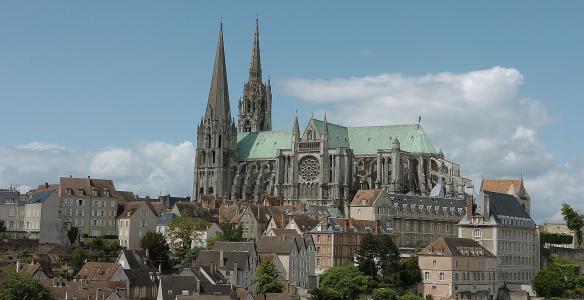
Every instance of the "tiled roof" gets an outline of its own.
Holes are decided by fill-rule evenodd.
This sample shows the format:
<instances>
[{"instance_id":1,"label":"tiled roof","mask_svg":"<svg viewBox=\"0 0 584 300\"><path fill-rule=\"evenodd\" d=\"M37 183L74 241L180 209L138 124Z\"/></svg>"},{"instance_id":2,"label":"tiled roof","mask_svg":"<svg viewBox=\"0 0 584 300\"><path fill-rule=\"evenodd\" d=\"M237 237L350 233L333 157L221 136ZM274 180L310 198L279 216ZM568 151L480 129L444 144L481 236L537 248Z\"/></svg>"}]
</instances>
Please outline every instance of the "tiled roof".
<instances>
[{"instance_id":1,"label":"tiled roof","mask_svg":"<svg viewBox=\"0 0 584 300\"><path fill-rule=\"evenodd\" d=\"M482 181L481 188L482 190L495 192L502 193L508 193L512 186L517 194L521 186L521 179L485 179Z\"/></svg>"},{"instance_id":2,"label":"tiled roof","mask_svg":"<svg viewBox=\"0 0 584 300\"><path fill-rule=\"evenodd\" d=\"M128 263L128 268L133 269L137 269L146 268L150 267L149 263L150 263L149 259L146 255L146 251L142 250L127 250L123 249L119 256L123 255Z\"/></svg>"},{"instance_id":3,"label":"tiled roof","mask_svg":"<svg viewBox=\"0 0 584 300\"><path fill-rule=\"evenodd\" d=\"M248 270L250 253L241 251L223 251L224 269L229 270L235 271L235 265L237 262L237 269L243 271ZM212 264L216 264L218 266L221 264L220 259L220 250L201 250L195 261L195 265L204 266Z\"/></svg>"},{"instance_id":4,"label":"tiled roof","mask_svg":"<svg viewBox=\"0 0 584 300\"><path fill-rule=\"evenodd\" d=\"M496 257L476 241L472 239L448 237L441 237L422 249L419 253L421 255L462 256L479 256Z\"/></svg>"},{"instance_id":5,"label":"tiled roof","mask_svg":"<svg viewBox=\"0 0 584 300\"><path fill-rule=\"evenodd\" d=\"M51 196L51 194L56 193L56 191L52 190L45 190L47 191L38 192L33 194L31 198L30 198L28 202L31 203L41 203L43 202Z\"/></svg>"},{"instance_id":6,"label":"tiled roof","mask_svg":"<svg viewBox=\"0 0 584 300\"><path fill-rule=\"evenodd\" d=\"M157 269L125 269L121 268L126 275L130 282L129 283L131 287L140 286L158 286L158 280L152 280L149 274L156 274Z\"/></svg>"},{"instance_id":7,"label":"tiled roof","mask_svg":"<svg viewBox=\"0 0 584 300\"><path fill-rule=\"evenodd\" d=\"M162 290L162 300L175 300L178 295L180 295L183 290L189 291L189 294L192 295L193 291L197 292L197 286L198 278L194 276L188 276L166 275L160 275L160 287ZM173 290L171 294L167 294L169 290Z\"/></svg>"},{"instance_id":8,"label":"tiled roof","mask_svg":"<svg viewBox=\"0 0 584 300\"><path fill-rule=\"evenodd\" d=\"M306 217L299 216L295 216L292 220L293 220L296 225L297 225L299 230L302 232L306 232L311 230L319 224L320 222L319 220Z\"/></svg>"},{"instance_id":9,"label":"tiled roof","mask_svg":"<svg viewBox=\"0 0 584 300\"><path fill-rule=\"evenodd\" d=\"M164 213L162 216L157 219L157 225L160 226L165 226L169 224L170 222L178 217L176 214L172 213Z\"/></svg>"},{"instance_id":10,"label":"tiled roof","mask_svg":"<svg viewBox=\"0 0 584 300\"><path fill-rule=\"evenodd\" d=\"M373 205L375 201L379 196L379 194L384 190L382 189L372 189L368 190L358 190L351 203L351 206L373 206Z\"/></svg>"},{"instance_id":11,"label":"tiled roof","mask_svg":"<svg viewBox=\"0 0 584 300\"><path fill-rule=\"evenodd\" d=\"M109 281L112 277L117 267L117 263L108 263L90 262L86 262L77 274L76 277L93 281Z\"/></svg>"},{"instance_id":12,"label":"tiled roof","mask_svg":"<svg viewBox=\"0 0 584 300\"><path fill-rule=\"evenodd\" d=\"M214 250L233 251L246 251L251 253L255 252L255 246L253 242L237 242L221 241L217 241L214 245L212 249Z\"/></svg>"},{"instance_id":13,"label":"tiled roof","mask_svg":"<svg viewBox=\"0 0 584 300\"><path fill-rule=\"evenodd\" d=\"M271 230L275 236L295 236L300 234L295 230L293 229L278 228L272 228Z\"/></svg>"}]
</instances>

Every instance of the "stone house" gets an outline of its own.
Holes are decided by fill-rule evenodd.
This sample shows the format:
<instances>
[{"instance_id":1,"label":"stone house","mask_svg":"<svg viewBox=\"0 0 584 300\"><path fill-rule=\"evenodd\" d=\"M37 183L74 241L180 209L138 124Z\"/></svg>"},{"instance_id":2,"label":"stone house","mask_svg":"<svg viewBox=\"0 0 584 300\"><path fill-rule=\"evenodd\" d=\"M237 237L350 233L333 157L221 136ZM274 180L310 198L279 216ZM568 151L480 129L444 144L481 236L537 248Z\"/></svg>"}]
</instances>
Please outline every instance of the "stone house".
<instances>
[{"instance_id":1,"label":"stone house","mask_svg":"<svg viewBox=\"0 0 584 300\"><path fill-rule=\"evenodd\" d=\"M278 260L273 264L284 268L279 271L288 284L291 289L311 287L309 277L314 277L315 273L315 250L311 235L306 236L260 237L256 242L258 254L261 256L272 256L272 260Z\"/></svg>"},{"instance_id":2,"label":"stone house","mask_svg":"<svg viewBox=\"0 0 584 300\"><path fill-rule=\"evenodd\" d=\"M157 221L159 214L159 212L150 201L146 200L147 201L136 201L124 203L124 212L117 218L118 226L117 228L120 245L126 249L130 250L141 249L140 245L140 241L147 231L156 231Z\"/></svg>"},{"instance_id":3,"label":"stone house","mask_svg":"<svg viewBox=\"0 0 584 300\"><path fill-rule=\"evenodd\" d=\"M25 209L26 197L11 187L10 189L0 189L0 220L4 222L5 232L2 233L4 237L13 239L24 238L26 235L26 228L24 222L26 212Z\"/></svg>"},{"instance_id":4,"label":"stone house","mask_svg":"<svg viewBox=\"0 0 584 300\"><path fill-rule=\"evenodd\" d=\"M475 200L471 197L467 197L467 213L458 225L458 236L462 238L469 238L478 242L497 258L496 278L498 287L506 286L510 288L522 288L527 289L539 269L540 257L539 234L535 223L528 214L519 200L514 196L504 193L482 191Z\"/></svg>"},{"instance_id":5,"label":"stone house","mask_svg":"<svg viewBox=\"0 0 584 300\"><path fill-rule=\"evenodd\" d=\"M436 240L421 250L418 254L418 262L422 276L422 280L419 284L418 291L425 297L429 295L434 299L481 299L488 300L495 299L497 294L496 281L496 257L476 241L469 239L444 237Z\"/></svg>"},{"instance_id":6,"label":"stone house","mask_svg":"<svg viewBox=\"0 0 584 300\"><path fill-rule=\"evenodd\" d=\"M159 279L160 273L157 269L139 268L125 268L120 265L118 265L110 280L113 281L124 282L128 299L156 299L158 295Z\"/></svg>"}]
</instances>

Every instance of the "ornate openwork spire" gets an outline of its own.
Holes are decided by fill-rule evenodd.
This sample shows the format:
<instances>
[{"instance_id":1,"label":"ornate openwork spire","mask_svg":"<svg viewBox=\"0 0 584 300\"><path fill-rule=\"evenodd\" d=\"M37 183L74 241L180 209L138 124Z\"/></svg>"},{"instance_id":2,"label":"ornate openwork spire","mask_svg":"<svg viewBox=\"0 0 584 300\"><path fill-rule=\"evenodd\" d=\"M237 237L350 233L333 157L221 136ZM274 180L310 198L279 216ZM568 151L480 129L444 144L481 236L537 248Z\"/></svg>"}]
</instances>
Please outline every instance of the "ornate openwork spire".
<instances>
[{"instance_id":1,"label":"ornate openwork spire","mask_svg":"<svg viewBox=\"0 0 584 300\"><path fill-rule=\"evenodd\" d=\"M256 29L254 37L252 53L252 57L250 66L249 75L249 81L256 80L260 82L262 81L262 74L260 57L260 53L259 30L259 21L256 17Z\"/></svg>"}]
</instances>

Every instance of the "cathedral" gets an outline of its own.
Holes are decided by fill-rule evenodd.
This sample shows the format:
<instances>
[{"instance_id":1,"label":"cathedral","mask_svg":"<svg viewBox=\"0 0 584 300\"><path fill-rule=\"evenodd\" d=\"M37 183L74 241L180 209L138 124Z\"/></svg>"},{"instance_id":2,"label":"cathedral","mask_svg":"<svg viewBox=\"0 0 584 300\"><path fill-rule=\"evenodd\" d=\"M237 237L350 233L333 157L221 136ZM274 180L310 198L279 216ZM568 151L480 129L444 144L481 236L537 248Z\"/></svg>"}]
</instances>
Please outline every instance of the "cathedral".
<instances>
[{"instance_id":1,"label":"cathedral","mask_svg":"<svg viewBox=\"0 0 584 300\"><path fill-rule=\"evenodd\" d=\"M270 80L263 81L261 64L259 26L257 20L253 42L249 76L243 87L243 94L238 101L238 115L236 121L231 115L222 27L219 32L216 54L210 89L205 113L197 127L197 134L193 189L193 196L215 195L224 199L258 202L264 195L279 197L287 204L297 204L301 203L336 207L345 212L357 190L385 188L392 193L403 194L461 198L470 181L460 175L460 166L445 159L442 151L436 151L420 123L396 125L348 127L328 122L326 114L322 120L313 118L301 129L297 115L293 118L292 131L272 131L272 97Z\"/></svg>"}]
</instances>

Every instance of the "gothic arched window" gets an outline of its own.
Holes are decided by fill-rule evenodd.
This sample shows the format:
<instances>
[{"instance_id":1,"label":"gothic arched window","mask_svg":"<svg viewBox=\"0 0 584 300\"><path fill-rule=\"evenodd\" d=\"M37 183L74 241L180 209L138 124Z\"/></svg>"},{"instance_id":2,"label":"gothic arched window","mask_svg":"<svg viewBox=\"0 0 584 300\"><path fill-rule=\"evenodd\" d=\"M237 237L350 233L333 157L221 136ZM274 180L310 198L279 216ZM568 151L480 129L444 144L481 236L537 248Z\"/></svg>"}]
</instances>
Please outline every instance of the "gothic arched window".
<instances>
[{"instance_id":1,"label":"gothic arched window","mask_svg":"<svg viewBox=\"0 0 584 300\"><path fill-rule=\"evenodd\" d=\"M222 137L220 134L218 137L218 148L221 148L222 144Z\"/></svg>"},{"instance_id":2,"label":"gothic arched window","mask_svg":"<svg viewBox=\"0 0 584 300\"><path fill-rule=\"evenodd\" d=\"M207 148L211 148L212 140L211 134L208 134L207 137Z\"/></svg>"}]
</instances>

